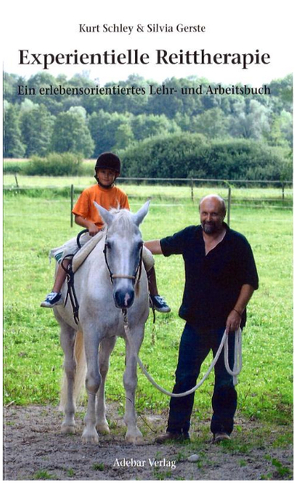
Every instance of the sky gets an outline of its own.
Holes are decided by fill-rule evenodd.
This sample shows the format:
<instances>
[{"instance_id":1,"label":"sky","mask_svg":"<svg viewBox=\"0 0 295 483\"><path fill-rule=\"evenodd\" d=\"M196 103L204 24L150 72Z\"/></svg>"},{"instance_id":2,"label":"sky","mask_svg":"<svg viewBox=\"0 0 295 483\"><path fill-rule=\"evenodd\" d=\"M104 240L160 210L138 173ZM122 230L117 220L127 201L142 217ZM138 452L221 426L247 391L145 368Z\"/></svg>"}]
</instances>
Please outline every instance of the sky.
<instances>
[{"instance_id":1,"label":"sky","mask_svg":"<svg viewBox=\"0 0 295 483\"><path fill-rule=\"evenodd\" d=\"M1 5L3 10L1 31L2 41L2 67L5 72L13 73L27 78L43 70L41 65L19 65L19 50L27 50L31 53L71 53L76 49L81 53L92 53L108 51L124 52L128 49L138 49L140 53L148 53L151 59L149 64L140 66L125 65L81 66L52 66L46 71L53 75L64 74L69 78L83 71L88 71L91 78L98 81L101 86L110 81L126 80L129 75L136 74L158 82L164 82L166 78L195 76L226 84L245 83L257 86L285 76L293 72L293 53L291 47L293 43L292 4L291 0L282 0L278 3L261 0L243 2L212 0L194 0L175 2L164 0L152 0L141 2L132 0L107 2L88 0L77 3L67 0L53 0L47 5L35 0L29 0L21 3L15 0L11 0ZM252 65L243 70L239 65L196 66L192 65L155 65L154 58L156 49L164 49L171 52L203 50L212 53L254 53L258 49L260 53L269 53L271 62L267 65ZM125 33L104 32L104 24L112 29L114 25L133 28ZM173 32L147 32L150 24L158 27L166 27ZM177 24L195 30L203 28L204 32L177 32ZM80 24L98 28L99 32L80 32ZM139 25L143 28L143 32L137 31Z\"/></svg>"}]
</instances>

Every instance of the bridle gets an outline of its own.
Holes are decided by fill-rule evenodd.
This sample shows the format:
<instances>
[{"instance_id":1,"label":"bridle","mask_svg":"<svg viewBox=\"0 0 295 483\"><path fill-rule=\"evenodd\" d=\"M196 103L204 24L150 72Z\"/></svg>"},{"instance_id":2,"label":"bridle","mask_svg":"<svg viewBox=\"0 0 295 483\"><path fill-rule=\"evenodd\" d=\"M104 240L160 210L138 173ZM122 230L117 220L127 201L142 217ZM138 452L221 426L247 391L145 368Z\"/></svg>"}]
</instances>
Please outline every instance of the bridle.
<instances>
[{"instance_id":1,"label":"bridle","mask_svg":"<svg viewBox=\"0 0 295 483\"><path fill-rule=\"evenodd\" d=\"M75 254L70 254L63 257L71 261L66 267L63 263L62 259L61 264L67 275L68 289L64 305L65 307L69 296L72 306L74 319L77 325L79 322L79 305L77 297L75 292L74 281L74 273L72 269L72 260ZM134 275L113 274L110 268L107 258L107 249L109 246L106 235L104 249L103 251L107 268L109 272L110 278L112 285L115 278L124 278L133 280L134 285L137 284L137 288L141 277L142 267L142 261L143 243L141 244L139 258L139 262L135 270ZM77 237L77 245L80 250L81 247L80 238L84 233L88 232L88 228L80 232ZM127 309L122 309L123 311Z\"/></svg>"},{"instance_id":2,"label":"bridle","mask_svg":"<svg viewBox=\"0 0 295 483\"><path fill-rule=\"evenodd\" d=\"M111 247L110 246L107 240L107 236L106 235L105 242L105 243L103 251L107 268L109 272L111 283L113 283L114 279L123 278L130 279L134 281L134 284L139 282L141 277L142 265L142 258L143 244L141 245L140 250L139 258L139 262L135 270L134 275L118 274L114 274L111 270L108 262L107 255L107 249Z\"/></svg>"}]
</instances>

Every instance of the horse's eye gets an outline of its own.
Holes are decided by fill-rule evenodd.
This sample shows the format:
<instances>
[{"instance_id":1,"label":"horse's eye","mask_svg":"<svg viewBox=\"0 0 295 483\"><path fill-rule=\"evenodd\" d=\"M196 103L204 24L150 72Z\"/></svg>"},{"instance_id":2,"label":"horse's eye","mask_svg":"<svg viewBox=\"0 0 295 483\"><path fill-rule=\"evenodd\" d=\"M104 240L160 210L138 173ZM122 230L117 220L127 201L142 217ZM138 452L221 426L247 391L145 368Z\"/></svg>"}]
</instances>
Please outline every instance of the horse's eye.
<instances>
[{"instance_id":1,"label":"horse's eye","mask_svg":"<svg viewBox=\"0 0 295 483\"><path fill-rule=\"evenodd\" d=\"M109 241L108 243L107 241L106 246L108 249L111 249L111 245Z\"/></svg>"}]
</instances>

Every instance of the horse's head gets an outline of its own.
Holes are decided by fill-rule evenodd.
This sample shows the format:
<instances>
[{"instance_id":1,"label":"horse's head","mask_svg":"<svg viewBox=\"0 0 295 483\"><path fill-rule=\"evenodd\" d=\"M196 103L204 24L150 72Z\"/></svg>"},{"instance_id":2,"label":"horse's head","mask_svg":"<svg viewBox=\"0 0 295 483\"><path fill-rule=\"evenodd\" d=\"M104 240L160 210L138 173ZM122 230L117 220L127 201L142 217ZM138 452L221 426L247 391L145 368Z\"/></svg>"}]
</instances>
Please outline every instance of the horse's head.
<instances>
[{"instance_id":1,"label":"horse's head","mask_svg":"<svg viewBox=\"0 0 295 483\"><path fill-rule=\"evenodd\" d=\"M109 211L94 202L107 228L105 246L104 250L106 263L113 286L113 294L116 306L122 309L131 307L134 300L134 288L141 270L143 240L139 228L139 226L148 212L149 206L149 200L140 209L137 213L133 214L129 211L125 209L121 210L113 210Z\"/></svg>"}]
</instances>

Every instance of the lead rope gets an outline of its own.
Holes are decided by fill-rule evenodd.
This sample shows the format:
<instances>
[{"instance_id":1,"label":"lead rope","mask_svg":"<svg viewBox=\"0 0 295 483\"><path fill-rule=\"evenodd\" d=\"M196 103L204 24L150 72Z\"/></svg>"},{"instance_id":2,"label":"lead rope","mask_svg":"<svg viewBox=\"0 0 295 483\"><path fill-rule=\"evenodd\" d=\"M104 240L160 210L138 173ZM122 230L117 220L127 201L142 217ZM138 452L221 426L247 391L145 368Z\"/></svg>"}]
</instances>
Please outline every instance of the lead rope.
<instances>
[{"instance_id":1,"label":"lead rope","mask_svg":"<svg viewBox=\"0 0 295 483\"><path fill-rule=\"evenodd\" d=\"M234 363L233 370L231 370L229 366L228 353L228 337L226 337L225 345L224 350L224 360L226 369L228 373L229 374L233 376L233 381L234 385L238 385L238 381L237 377L240 373L242 369L242 332L240 328L235 332L235 344Z\"/></svg>"},{"instance_id":2,"label":"lead rope","mask_svg":"<svg viewBox=\"0 0 295 483\"><path fill-rule=\"evenodd\" d=\"M208 377L215 365L224 346L224 360L226 369L229 374L233 376L233 382L235 386L238 383L237 376L241 371L242 367L242 338L241 329L238 329L235 333L235 354L233 371L229 368L228 353L228 336L225 330L217 352L209 368L199 383L194 387L183 393L176 394L170 392L158 385L148 372L134 349L129 328L127 314L127 309L122 309L124 321L124 328L127 339L139 365L143 373L152 384L161 392L171 397L184 397L196 391Z\"/></svg>"}]
</instances>

